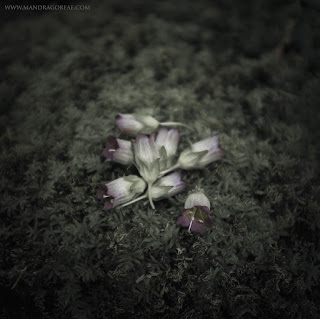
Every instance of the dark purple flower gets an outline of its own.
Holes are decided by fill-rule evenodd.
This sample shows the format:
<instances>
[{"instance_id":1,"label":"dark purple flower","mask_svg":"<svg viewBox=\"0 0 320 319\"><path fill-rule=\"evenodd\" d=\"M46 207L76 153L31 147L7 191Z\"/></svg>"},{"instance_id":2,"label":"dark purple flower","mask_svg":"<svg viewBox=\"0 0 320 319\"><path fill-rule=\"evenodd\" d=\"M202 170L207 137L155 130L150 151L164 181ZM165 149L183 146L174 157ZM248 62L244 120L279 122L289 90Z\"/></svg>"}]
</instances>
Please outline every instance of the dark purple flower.
<instances>
[{"instance_id":1,"label":"dark purple flower","mask_svg":"<svg viewBox=\"0 0 320 319\"><path fill-rule=\"evenodd\" d=\"M119 178L106 184L97 184L101 189L101 191L97 197L105 202L103 210L109 210L117 206L128 202L132 200L136 196L140 194L145 190L146 186L145 181L141 178L137 176L133 175L123 177Z\"/></svg>"},{"instance_id":2,"label":"dark purple flower","mask_svg":"<svg viewBox=\"0 0 320 319\"><path fill-rule=\"evenodd\" d=\"M130 164L134 162L134 158L132 148L131 142L117 138L113 136L108 136L108 140L109 144L105 149L103 152L103 156L109 161L113 161L126 165Z\"/></svg>"},{"instance_id":3,"label":"dark purple flower","mask_svg":"<svg viewBox=\"0 0 320 319\"><path fill-rule=\"evenodd\" d=\"M177 224L183 227L188 227L188 230L191 231L198 232L202 234L205 232L206 227L213 228L213 221L209 218L210 210L210 200L201 192L199 191L189 195L185 203L185 207L182 211L182 216L178 217Z\"/></svg>"}]
</instances>

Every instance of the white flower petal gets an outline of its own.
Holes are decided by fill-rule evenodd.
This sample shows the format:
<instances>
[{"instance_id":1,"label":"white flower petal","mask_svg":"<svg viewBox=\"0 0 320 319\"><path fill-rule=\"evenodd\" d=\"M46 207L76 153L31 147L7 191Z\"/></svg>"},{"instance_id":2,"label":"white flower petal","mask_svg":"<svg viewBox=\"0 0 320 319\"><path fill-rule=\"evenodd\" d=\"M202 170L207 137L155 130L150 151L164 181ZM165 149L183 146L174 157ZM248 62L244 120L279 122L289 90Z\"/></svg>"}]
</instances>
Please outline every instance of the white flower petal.
<instances>
[{"instance_id":1,"label":"white flower petal","mask_svg":"<svg viewBox=\"0 0 320 319\"><path fill-rule=\"evenodd\" d=\"M185 182L181 180L181 175L180 171L175 172L163 177L156 181L154 185L152 185L151 192L151 196L155 199L159 199L163 197L168 197L173 196L185 190L186 188L186 184Z\"/></svg>"},{"instance_id":2,"label":"white flower petal","mask_svg":"<svg viewBox=\"0 0 320 319\"><path fill-rule=\"evenodd\" d=\"M160 128L156 139L156 144L158 149L160 150L162 146L165 147L167 154L168 158L176 154L180 135L177 129L172 129L168 130L167 128Z\"/></svg>"},{"instance_id":3,"label":"white flower petal","mask_svg":"<svg viewBox=\"0 0 320 319\"><path fill-rule=\"evenodd\" d=\"M135 160L137 166L140 174L145 180L145 181L149 183L153 183L157 179L160 172L160 158L158 149L156 147L154 139L154 135L152 134L149 139L146 135L138 135L134 143L133 144Z\"/></svg>"},{"instance_id":4,"label":"white flower petal","mask_svg":"<svg viewBox=\"0 0 320 319\"><path fill-rule=\"evenodd\" d=\"M158 180L155 184L155 186L173 186L180 182L181 180L181 175L179 171L177 171L173 173L163 177Z\"/></svg>"},{"instance_id":5,"label":"white flower petal","mask_svg":"<svg viewBox=\"0 0 320 319\"><path fill-rule=\"evenodd\" d=\"M119 146L119 148L126 148L131 149L131 142L126 140L120 139L117 138L117 142Z\"/></svg>"},{"instance_id":6,"label":"white flower petal","mask_svg":"<svg viewBox=\"0 0 320 319\"><path fill-rule=\"evenodd\" d=\"M196 206L207 206L210 210L210 202L209 200L204 193L200 192L195 192L197 193L193 193L188 196L185 202L185 209L187 209L192 208Z\"/></svg>"},{"instance_id":7,"label":"white flower petal","mask_svg":"<svg viewBox=\"0 0 320 319\"><path fill-rule=\"evenodd\" d=\"M167 140L168 133L168 129L167 129L163 127L161 127L158 132L156 140L156 145L158 146L158 150L159 149L166 144Z\"/></svg>"},{"instance_id":8,"label":"white flower petal","mask_svg":"<svg viewBox=\"0 0 320 319\"><path fill-rule=\"evenodd\" d=\"M143 129L144 125L136 119L133 115L129 114L119 114L119 116L116 121L117 125L121 131L127 134L133 135L137 134Z\"/></svg>"},{"instance_id":9,"label":"white flower petal","mask_svg":"<svg viewBox=\"0 0 320 319\"><path fill-rule=\"evenodd\" d=\"M111 196L110 203L112 204L112 208L127 202L131 200L138 194L143 192L146 186L145 181L141 178L137 176L133 175L123 177L119 178L106 184L107 188L107 195Z\"/></svg>"},{"instance_id":10,"label":"white flower petal","mask_svg":"<svg viewBox=\"0 0 320 319\"><path fill-rule=\"evenodd\" d=\"M114 161L124 165L129 165L127 164L133 163L134 159L131 143L132 142L120 139L116 139L118 144L118 148L114 150L113 155L113 159ZM111 151L110 149L109 152Z\"/></svg>"},{"instance_id":11,"label":"white flower petal","mask_svg":"<svg viewBox=\"0 0 320 319\"><path fill-rule=\"evenodd\" d=\"M121 177L107 184L106 185L108 189L108 194L112 196L112 197L116 199L116 198L121 197L126 195L130 192L130 188L132 184L132 182L124 180L126 179L122 177Z\"/></svg>"},{"instance_id":12,"label":"white flower petal","mask_svg":"<svg viewBox=\"0 0 320 319\"><path fill-rule=\"evenodd\" d=\"M218 135L213 135L215 136L210 137L195 143L192 146L192 151L197 152L199 152L205 150L210 150L218 147L219 139Z\"/></svg>"},{"instance_id":13,"label":"white flower petal","mask_svg":"<svg viewBox=\"0 0 320 319\"><path fill-rule=\"evenodd\" d=\"M114 200L113 207L115 207L122 204L126 203L130 201L134 198L135 194L131 193L129 194L127 194L121 197L119 197Z\"/></svg>"},{"instance_id":14,"label":"white flower petal","mask_svg":"<svg viewBox=\"0 0 320 319\"><path fill-rule=\"evenodd\" d=\"M198 161L199 157L200 156L196 153L193 153L189 148L181 153L179 158L178 161L180 165L181 168L186 169L191 169L195 167Z\"/></svg>"},{"instance_id":15,"label":"white flower petal","mask_svg":"<svg viewBox=\"0 0 320 319\"><path fill-rule=\"evenodd\" d=\"M148 137L143 135L139 135L136 139L136 140L133 144L134 148L135 158L141 160L147 164L148 165L152 164L155 159L156 159L156 155L151 145L150 141Z\"/></svg>"},{"instance_id":16,"label":"white flower petal","mask_svg":"<svg viewBox=\"0 0 320 319\"><path fill-rule=\"evenodd\" d=\"M220 160L224 157L225 153L222 149L217 148L217 149L214 150L209 152L201 158L199 162L197 167L201 168L215 161Z\"/></svg>"},{"instance_id":17,"label":"white flower petal","mask_svg":"<svg viewBox=\"0 0 320 319\"><path fill-rule=\"evenodd\" d=\"M164 187L160 187L155 185L152 185L150 192L152 198L156 200L157 199L159 199L166 196L168 194L168 190Z\"/></svg>"},{"instance_id":18,"label":"white flower petal","mask_svg":"<svg viewBox=\"0 0 320 319\"><path fill-rule=\"evenodd\" d=\"M150 116L138 115L136 115L136 118L144 124L144 126L150 128L152 130L153 130L157 129L160 123L154 118Z\"/></svg>"}]
</instances>

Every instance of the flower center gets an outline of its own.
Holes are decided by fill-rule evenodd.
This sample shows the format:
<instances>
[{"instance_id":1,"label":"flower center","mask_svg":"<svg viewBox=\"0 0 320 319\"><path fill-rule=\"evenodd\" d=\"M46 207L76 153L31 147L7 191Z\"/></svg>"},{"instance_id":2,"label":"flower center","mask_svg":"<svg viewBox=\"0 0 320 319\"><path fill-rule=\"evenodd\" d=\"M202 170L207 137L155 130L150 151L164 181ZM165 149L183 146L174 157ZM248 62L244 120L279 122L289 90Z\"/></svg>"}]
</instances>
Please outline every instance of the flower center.
<instances>
[{"instance_id":1,"label":"flower center","mask_svg":"<svg viewBox=\"0 0 320 319\"><path fill-rule=\"evenodd\" d=\"M210 219L206 211L205 211L200 207L194 207L192 208L187 210L186 213L190 221L189 230L190 231L193 221L198 222L196 223L204 224L209 227L209 225L211 225Z\"/></svg>"}]
</instances>

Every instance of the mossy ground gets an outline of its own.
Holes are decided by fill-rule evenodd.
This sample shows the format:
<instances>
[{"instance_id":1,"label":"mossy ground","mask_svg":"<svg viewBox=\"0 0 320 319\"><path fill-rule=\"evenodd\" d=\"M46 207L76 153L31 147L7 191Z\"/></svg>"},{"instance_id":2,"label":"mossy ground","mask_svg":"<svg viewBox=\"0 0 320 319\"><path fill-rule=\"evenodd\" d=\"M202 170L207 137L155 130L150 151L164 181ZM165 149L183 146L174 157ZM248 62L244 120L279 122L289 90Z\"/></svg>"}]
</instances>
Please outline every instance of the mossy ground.
<instances>
[{"instance_id":1,"label":"mossy ground","mask_svg":"<svg viewBox=\"0 0 320 319\"><path fill-rule=\"evenodd\" d=\"M1 104L1 241L0 276L1 290L6 296L0 309L3 318L285 318L318 318L320 313L319 266L319 130L319 31L318 8L314 2L249 1L236 4L230 0L211 3L203 1L122 2L91 3L91 12L52 12L22 16L2 23L0 40L1 74L0 94ZM160 121L180 121L194 127L195 131L182 137L181 148L214 132L218 132L227 155L223 161L214 163L201 170L182 172L190 190L200 181L211 202L215 227L201 236L176 226L186 194L157 202L155 211L142 202L119 210L104 212L97 198L96 183L135 172L134 168L105 162L101 155L106 143L106 136L116 132L114 119L117 113L139 112L150 113Z\"/></svg>"}]
</instances>

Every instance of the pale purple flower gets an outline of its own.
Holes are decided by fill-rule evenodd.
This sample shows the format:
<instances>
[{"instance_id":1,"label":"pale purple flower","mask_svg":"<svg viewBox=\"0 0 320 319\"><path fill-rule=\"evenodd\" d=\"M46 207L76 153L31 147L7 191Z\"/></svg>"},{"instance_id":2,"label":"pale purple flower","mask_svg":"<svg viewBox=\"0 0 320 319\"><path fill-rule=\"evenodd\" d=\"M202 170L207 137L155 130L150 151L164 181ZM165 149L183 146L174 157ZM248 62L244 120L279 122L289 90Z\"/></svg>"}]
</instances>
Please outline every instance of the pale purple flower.
<instances>
[{"instance_id":1,"label":"pale purple flower","mask_svg":"<svg viewBox=\"0 0 320 319\"><path fill-rule=\"evenodd\" d=\"M139 134L133 143L132 142L133 146L135 162L140 174L148 184L153 183L158 177L160 172L160 168L159 164L160 158L159 152L156 146L153 133L149 138L145 135Z\"/></svg>"},{"instance_id":2,"label":"pale purple flower","mask_svg":"<svg viewBox=\"0 0 320 319\"><path fill-rule=\"evenodd\" d=\"M156 181L152 186L150 191L151 195L152 198L156 200L163 198L170 197L175 195L186 190L187 185L185 184L187 183L182 180L181 179L181 171L179 170L175 172L161 178Z\"/></svg>"},{"instance_id":3,"label":"pale purple flower","mask_svg":"<svg viewBox=\"0 0 320 319\"><path fill-rule=\"evenodd\" d=\"M135 136L140 133L145 134L149 134L154 131L158 128L160 124L157 120L152 117L148 115L132 114L119 114L116 120L116 123L122 133L133 136Z\"/></svg>"},{"instance_id":4,"label":"pale purple flower","mask_svg":"<svg viewBox=\"0 0 320 319\"><path fill-rule=\"evenodd\" d=\"M215 161L222 159L225 155L225 151L218 146L219 142L219 135L214 135L203 140L195 143L189 148L182 152L178 160L179 167L187 170L191 169L195 169L202 168L207 165Z\"/></svg>"},{"instance_id":5,"label":"pale purple flower","mask_svg":"<svg viewBox=\"0 0 320 319\"><path fill-rule=\"evenodd\" d=\"M119 178L106 184L99 184L101 191L98 197L105 202L103 210L109 210L117 206L128 202L132 200L136 196L140 194L145 190L146 186L145 181L141 178L137 176L133 175L123 177Z\"/></svg>"},{"instance_id":6,"label":"pale purple flower","mask_svg":"<svg viewBox=\"0 0 320 319\"><path fill-rule=\"evenodd\" d=\"M103 152L104 157L109 161L113 161L126 165L130 164L134 162L134 156L133 154L131 142L117 138L113 136L108 136L109 145L107 146Z\"/></svg>"},{"instance_id":7,"label":"pale purple flower","mask_svg":"<svg viewBox=\"0 0 320 319\"><path fill-rule=\"evenodd\" d=\"M161 171L168 168L172 166L172 160L176 153L180 137L180 135L177 129L169 129L162 127L158 130L158 133L155 142L160 154L160 169Z\"/></svg>"},{"instance_id":8,"label":"pale purple flower","mask_svg":"<svg viewBox=\"0 0 320 319\"><path fill-rule=\"evenodd\" d=\"M202 235L205 231L206 227L213 228L213 221L209 218L210 210L210 200L200 191L191 194L187 197L184 208L182 211L182 216L178 217L177 224L183 227L188 227L189 231L200 232Z\"/></svg>"}]
</instances>

